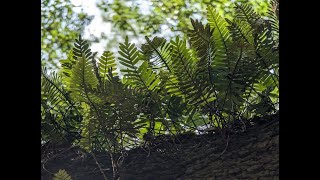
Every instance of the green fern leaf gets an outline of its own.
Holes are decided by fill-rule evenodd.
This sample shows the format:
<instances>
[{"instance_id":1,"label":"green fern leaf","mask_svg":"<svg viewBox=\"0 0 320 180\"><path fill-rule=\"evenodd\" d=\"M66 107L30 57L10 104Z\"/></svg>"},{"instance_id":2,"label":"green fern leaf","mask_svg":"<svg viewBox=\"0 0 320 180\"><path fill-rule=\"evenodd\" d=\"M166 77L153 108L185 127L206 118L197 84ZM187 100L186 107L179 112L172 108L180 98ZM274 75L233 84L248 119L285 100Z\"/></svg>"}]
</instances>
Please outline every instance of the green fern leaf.
<instances>
[{"instance_id":1,"label":"green fern leaf","mask_svg":"<svg viewBox=\"0 0 320 180\"><path fill-rule=\"evenodd\" d=\"M271 31L273 35L273 39L274 41L278 41L279 39L279 20L277 15L276 12L278 9L278 3L274 0L272 2L268 4L267 15L266 17L268 22L270 23L270 31Z\"/></svg>"},{"instance_id":2,"label":"green fern leaf","mask_svg":"<svg viewBox=\"0 0 320 180\"><path fill-rule=\"evenodd\" d=\"M73 67L72 72L71 78L70 89L72 91L72 95L79 100L87 102L90 98L89 89L96 88L98 84L98 81L94 73L93 66L90 60L83 56L82 58L78 58L78 60L77 64Z\"/></svg>"},{"instance_id":3,"label":"green fern leaf","mask_svg":"<svg viewBox=\"0 0 320 180\"><path fill-rule=\"evenodd\" d=\"M141 50L142 48L142 53L153 65L153 67L163 68L171 72L170 68L170 64L171 58L170 60L170 55L172 48L169 43L166 43L166 40L163 38L156 37L151 41L146 35L145 38L147 42L147 43L142 45Z\"/></svg>"},{"instance_id":4,"label":"green fern leaf","mask_svg":"<svg viewBox=\"0 0 320 180\"><path fill-rule=\"evenodd\" d=\"M71 76L71 70L73 65L77 63L76 62L73 57L73 51L70 51L68 55L67 59L61 60L60 59L61 67L60 71L64 76L69 77Z\"/></svg>"},{"instance_id":5,"label":"green fern leaf","mask_svg":"<svg viewBox=\"0 0 320 180\"><path fill-rule=\"evenodd\" d=\"M241 4L235 3L235 18L246 21L253 26L256 25L261 18L254 10L251 5L247 3Z\"/></svg>"},{"instance_id":6,"label":"green fern leaf","mask_svg":"<svg viewBox=\"0 0 320 180\"><path fill-rule=\"evenodd\" d=\"M55 172L53 179L56 180L72 180L71 176L64 170L62 169L63 170L60 169L56 174Z\"/></svg>"},{"instance_id":7,"label":"green fern leaf","mask_svg":"<svg viewBox=\"0 0 320 180\"><path fill-rule=\"evenodd\" d=\"M126 43L120 44L120 49L119 53L122 57L119 57L119 63L126 67L120 70L124 75L128 81L126 82L134 86L135 86L145 90L148 90L153 91L159 83L160 81L159 77L152 69L149 65L147 61L142 61L142 59L141 55L135 46L135 45L128 42L128 37L126 37L125 42ZM138 62L142 62L142 64L138 67L137 68Z\"/></svg>"},{"instance_id":8,"label":"green fern leaf","mask_svg":"<svg viewBox=\"0 0 320 180\"><path fill-rule=\"evenodd\" d=\"M246 22L235 18L233 21L231 21L227 19L225 20L229 23L228 27L231 34L231 36L234 42L238 42L239 44L243 44L243 43L251 45L254 43L253 30L251 26L251 25Z\"/></svg>"},{"instance_id":9,"label":"green fern leaf","mask_svg":"<svg viewBox=\"0 0 320 180\"><path fill-rule=\"evenodd\" d=\"M73 58L76 60L78 60L78 58L82 58L85 57L87 59L91 59L92 57L91 58L92 53L90 48L89 50L89 46L88 42L82 39L81 35L80 34L78 39L75 39L76 42L74 43L74 47L72 51L73 51Z\"/></svg>"},{"instance_id":10,"label":"green fern leaf","mask_svg":"<svg viewBox=\"0 0 320 180\"><path fill-rule=\"evenodd\" d=\"M215 54L216 56L214 61L212 65L214 67L223 67L221 66L228 67L230 71L230 65L229 61L227 57L229 53L230 36L232 36L231 35L227 27L227 23L224 18L221 17L218 11L217 11L210 6L208 6L207 9L208 22L211 28L214 29L213 34L213 38L215 42Z\"/></svg>"},{"instance_id":11,"label":"green fern leaf","mask_svg":"<svg viewBox=\"0 0 320 180\"><path fill-rule=\"evenodd\" d=\"M192 30L190 30L188 34L191 42L192 47L195 48L200 59L204 59L210 63L211 63L212 60L214 43L212 39L213 30L210 30L209 24L204 27L204 25L200 22L196 20L195 22L192 18L191 20L191 24L192 23L194 29Z\"/></svg>"},{"instance_id":12,"label":"green fern leaf","mask_svg":"<svg viewBox=\"0 0 320 180\"><path fill-rule=\"evenodd\" d=\"M91 110L90 106L87 104L83 103L82 106L84 110L82 125L81 130L81 137L79 144L81 148L88 152L91 152L93 147L93 143L92 137L95 136L97 131L98 131L99 125L95 117L94 119L90 112Z\"/></svg>"},{"instance_id":13,"label":"green fern leaf","mask_svg":"<svg viewBox=\"0 0 320 180\"><path fill-rule=\"evenodd\" d=\"M42 68L41 75L41 94L42 99L50 103L52 107L50 108L56 108L54 107L59 106L64 108L67 106L73 106L74 104L71 98L62 83L61 77L56 73L52 71L51 75L48 75L45 68Z\"/></svg>"},{"instance_id":14,"label":"green fern leaf","mask_svg":"<svg viewBox=\"0 0 320 180\"><path fill-rule=\"evenodd\" d=\"M259 76L264 83L267 87L271 85L274 86L278 86L279 82L279 71L278 73L279 65L279 55L277 52L277 43L274 41L272 32L270 29L266 28L258 34L255 39L255 49L257 56L257 60L260 62L257 65L260 70L261 74L261 76Z\"/></svg>"},{"instance_id":15,"label":"green fern leaf","mask_svg":"<svg viewBox=\"0 0 320 180\"><path fill-rule=\"evenodd\" d=\"M181 40L177 36L176 41L171 41L172 47L173 45L172 58L176 61L173 61L172 65L174 73L177 78L178 82L176 86L178 85L180 90L183 92L184 97L188 104L199 105L204 105L204 104L208 105L209 102L216 99L212 96L213 92L211 87L202 87L198 86L198 79L202 79L197 76L196 65L197 65L195 60L193 60L189 49L186 48L186 42Z\"/></svg>"},{"instance_id":16,"label":"green fern leaf","mask_svg":"<svg viewBox=\"0 0 320 180\"><path fill-rule=\"evenodd\" d=\"M109 73L110 72L111 72L113 76L117 76L117 72L116 71L117 69L115 61L115 58L112 52L110 51L104 51L102 55L99 60L99 72L103 82L104 82L108 79L107 77Z\"/></svg>"}]
</instances>

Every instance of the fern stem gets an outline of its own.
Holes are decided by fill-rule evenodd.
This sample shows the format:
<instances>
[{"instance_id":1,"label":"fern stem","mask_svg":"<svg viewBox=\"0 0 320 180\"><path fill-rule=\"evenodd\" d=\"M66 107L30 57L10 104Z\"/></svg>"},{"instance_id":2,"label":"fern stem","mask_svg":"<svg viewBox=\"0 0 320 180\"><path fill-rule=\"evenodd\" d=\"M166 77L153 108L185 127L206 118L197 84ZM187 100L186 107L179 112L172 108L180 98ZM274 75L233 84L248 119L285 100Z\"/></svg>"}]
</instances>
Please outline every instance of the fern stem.
<instances>
[{"instance_id":1,"label":"fern stem","mask_svg":"<svg viewBox=\"0 0 320 180\"><path fill-rule=\"evenodd\" d=\"M227 97L227 96L229 93L229 91L231 95L231 89L232 79L239 63L242 58L242 54L243 48L241 47L240 49L240 53L234 68L232 73L231 78L229 82L227 90L228 89L230 90L228 91L227 91L225 96L222 108L223 111L225 104ZM229 118L231 117L229 116L228 116ZM225 121L224 123L226 123Z\"/></svg>"},{"instance_id":2,"label":"fern stem","mask_svg":"<svg viewBox=\"0 0 320 180\"><path fill-rule=\"evenodd\" d=\"M107 178L104 172L103 171L103 170L96 157L94 153L93 152L91 153L99 169L105 180L107 180Z\"/></svg>"}]
</instances>

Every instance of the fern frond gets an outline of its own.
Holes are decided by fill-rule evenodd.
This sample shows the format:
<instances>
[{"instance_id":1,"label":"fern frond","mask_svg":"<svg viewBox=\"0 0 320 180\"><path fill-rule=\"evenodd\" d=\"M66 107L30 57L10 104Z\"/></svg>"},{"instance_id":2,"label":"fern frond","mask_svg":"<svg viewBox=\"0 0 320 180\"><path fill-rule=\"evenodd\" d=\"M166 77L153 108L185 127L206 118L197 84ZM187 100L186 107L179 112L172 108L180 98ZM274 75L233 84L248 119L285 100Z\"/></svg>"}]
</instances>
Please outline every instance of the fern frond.
<instances>
[{"instance_id":1,"label":"fern frond","mask_svg":"<svg viewBox=\"0 0 320 180\"><path fill-rule=\"evenodd\" d=\"M82 58L85 57L87 59L91 59L92 57L91 58L92 53L90 48L89 50L89 45L87 41L82 39L81 35L80 34L78 39L75 39L76 43L75 41L74 46L72 50L73 52L73 58L76 60L78 60L78 58Z\"/></svg>"},{"instance_id":2,"label":"fern frond","mask_svg":"<svg viewBox=\"0 0 320 180\"><path fill-rule=\"evenodd\" d=\"M184 96L181 90L180 90L178 77L173 74L171 74L162 78L166 79L164 81L164 85L165 89L169 94L182 97Z\"/></svg>"},{"instance_id":3,"label":"fern frond","mask_svg":"<svg viewBox=\"0 0 320 180\"><path fill-rule=\"evenodd\" d=\"M268 20L270 23L271 27L271 31L273 35L274 41L277 41L279 38L279 20L276 13L278 7L278 3L274 1L274 2L269 4L268 6L267 15Z\"/></svg>"},{"instance_id":4,"label":"fern frond","mask_svg":"<svg viewBox=\"0 0 320 180\"><path fill-rule=\"evenodd\" d=\"M76 64L76 60L74 60L73 55L73 51L70 51L67 58L68 59L60 60L61 66L60 72L65 76L67 77L67 78L71 76L71 70L73 65Z\"/></svg>"},{"instance_id":5,"label":"fern frond","mask_svg":"<svg viewBox=\"0 0 320 180\"><path fill-rule=\"evenodd\" d=\"M41 74L41 126L43 131L40 133L44 136L49 136L51 142L56 141L61 141L61 140L70 142L74 140L79 138L79 132L76 128L81 120L81 114L75 102L71 97L69 93L65 88L64 83L61 78L57 73L53 72L47 75L46 69L42 67Z\"/></svg>"},{"instance_id":6,"label":"fern frond","mask_svg":"<svg viewBox=\"0 0 320 180\"><path fill-rule=\"evenodd\" d=\"M231 35L227 27L227 23L224 18L221 17L218 11L217 11L210 6L208 6L207 9L208 22L211 28L214 29L213 34L213 38L215 42L215 55L216 55L215 59L213 63L213 67L218 66L224 66L230 68L229 60L228 60L227 56L229 53L229 46L231 38L230 37Z\"/></svg>"},{"instance_id":7,"label":"fern frond","mask_svg":"<svg viewBox=\"0 0 320 180\"><path fill-rule=\"evenodd\" d=\"M98 129L98 124L95 118L92 117L90 113L91 109L89 105L85 103L83 103L82 106L84 110L83 116L83 120L81 128L81 138L79 143L80 147L87 151L87 152L91 152L92 150L93 145L92 141L94 134L95 136Z\"/></svg>"},{"instance_id":8,"label":"fern frond","mask_svg":"<svg viewBox=\"0 0 320 180\"><path fill-rule=\"evenodd\" d=\"M279 55L277 52L277 48L278 48L273 39L272 32L267 28L265 28L261 33L256 36L255 41L255 50L257 55L257 59L260 63L257 65L260 69L262 79L261 79L267 87L271 85L274 86L278 86L279 80L279 71L278 73L279 65Z\"/></svg>"},{"instance_id":9,"label":"fern frond","mask_svg":"<svg viewBox=\"0 0 320 180\"><path fill-rule=\"evenodd\" d=\"M180 118L182 117L184 113L184 109L186 109L186 104L183 103L183 99L181 97L175 96L168 96L162 100L166 110L165 113L167 114L167 118L169 118L173 123L174 128L180 132L183 130L178 122L180 122Z\"/></svg>"},{"instance_id":10,"label":"fern frond","mask_svg":"<svg viewBox=\"0 0 320 180\"><path fill-rule=\"evenodd\" d=\"M236 18L232 21L227 20L230 25L229 28L232 33L233 39L239 42L242 44L247 56L251 60L247 61L253 65L248 64L243 68L253 72L251 80L246 83L247 85L243 88L250 88L250 83L256 83L260 80L266 87L273 86L277 86L278 82L276 74L277 74L276 69L278 69L278 53L275 53L277 46L274 40L272 32L268 25L267 21L263 20L258 14L254 12L252 7L246 4L241 5L236 5ZM245 76L250 77L250 75L240 74L241 76ZM255 68L257 73L253 73ZM273 71L274 73L270 72ZM246 79L245 77L242 78Z\"/></svg>"},{"instance_id":11,"label":"fern frond","mask_svg":"<svg viewBox=\"0 0 320 180\"><path fill-rule=\"evenodd\" d=\"M209 106L209 111L212 112L214 107L213 108L214 104L209 103L216 99L216 92L214 84L214 74L212 65L215 60L216 56L216 50L214 41L212 36L213 36L214 29L210 29L209 23L205 26L201 23L192 19L191 20L193 26L193 30L190 30L188 36L189 34L191 44L194 49L195 47L199 60L197 63L196 76L196 80L198 84L203 84L201 89L206 96L207 100L205 100L207 106Z\"/></svg>"},{"instance_id":12,"label":"fern frond","mask_svg":"<svg viewBox=\"0 0 320 180\"><path fill-rule=\"evenodd\" d=\"M63 169L62 170L60 169L56 174L55 172L53 179L56 180L72 180L71 176Z\"/></svg>"},{"instance_id":13,"label":"fern frond","mask_svg":"<svg viewBox=\"0 0 320 180\"><path fill-rule=\"evenodd\" d=\"M154 67L163 68L171 72L170 68L170 64L171 58L170 60L170 55L172 48L170 44L171 43L166 43L166 41L164 38L154 37L152 41L146 36L145 37L147 43L142 45L141 50L142 48L142 53L147 59Z\"/></svg>"},{"instance_id":14,"label":"fern frond","mask_svg":"<svg viewBox=\"0 0 320 180\"><path fill-rule=\"evenodd\" d=\"M225 20L229 23L228 27L231 34L231 36L234 42L241 42L246 43L251 45L254 43L253 30L253 29L250 24L246 22L235 18L233 21L231 21L227 19Z\"/></svg>"},{"instance_id":15,"label":"fern frond","mask_svg":"<svg viewBox=\"0 0 320 180\"><path fill-rule=\"evenodd\" d=\"M93 66L90 59L87 59L87 58L83 56L82 58L78 58L78 62L77 63L72 69L72 74L70 80L71 80L70 87L71 92L72 90L72 95L78 100L87 102L89 99L90 94L89 93L89 89L96 88L98 84L98 81L94 73Z\"/></svg>"},{"instance_id":16,"label":"fern frond","mask_svg":"<svg viewBox=\"0 0 320 180\"><path fill-rule=\"evenodd\" d=\"M192 20L191 18L191 22L192 24L194 29L189 31L188 35L190 39L192 47L195 48L200 59L206 59L210 64L213 58L213 49L214 43L212 39L213 29L211 30L208 24L204 27L204 26L201 22Z\"/></svg>"},{"instance_id":17,"label":"fern frond","mask_svg":"<svg viewBox=\"0 0 320 180\"><path fill-rule=\"evenodd\" d=\"M235 3L235 18L236 18L240 20L248 22L250 25L254 26L257 22L257 21L261 19L261 17L257 14L249 3L243 3L241 4Z\"/></svg>"},{"instance_id":18,"label":"fern frond","mask_svg":"<svg viewBox=\"0 0 320 180\"><path fill-rule=\"evenodd\" d=\"M107 77L109 73L110 72L111 72L113 76L117 76L117 72L116 71L117 69L114 55L113 54L111 51L104 51L102 55L99 60L99 72L103 82L104 82L108 79Z\"/></svg>"},{"instance_id":19,"label":"fern frond","mask_svg":"<svg viewBox=\"0 0 320 180\"><path fill-rule=\"evenodd\" d=\"M46 101L50 101L50 103L53 107L51 108L54 108L56 106L63 105L61 104L69 105L73 106L74 103L72 102L71 98L65 88L60 77L57 73L53 72L49 76L47 73L46 68L43 67L41 71L41 89L42 99L45 99Z\"/></svg>"},{"instance_id":20,"label":"fern frond","mask_svg":"<svg viewBox=\"0 0 320 180\"><path fill-rule=\"evenodd\" d=\"M98 121L96 122L100 125L96 128L101 130L102 132L94 136L103 142L103 149L107 149L112 151L116 151L121 150L121 146L136 146L138 142L136 142L138 136L139 130L144 128L145 124L141 121L137 121L137 116L141 110L142 99L146 96L145 89L143 93L136 87L129 86L121 82L118 76L113 76L111 72L109 71L107 76L108 80L103 88L94 89L90 92L100 99L104 103L95 104L95 106L92 110L99 113ZM88 143L88 139L82 139L83 143ZM107 132L108 136L102 136ZM98 116L94 116L96 120ZM112 144L112 148L111 149L110 144ZM152 112L156 115L155 111ZM97 145L94 141L93 143ZM90 120L93 121L94 119Z\"/></svg>"},{"instance_id":21,"label":"fern frond","mask_svg":"<svg viewBox=\"0 0 320 180\"><path fill-rule=\"evenodd\" d=\"M141 55L140 53L137 49L134 44L129 43L128 38L129 37L126 37L125 42L121 43L119 47L121 51L119 51L119 54L123 57L119 57L119 63L123 65L125 67L120 70L124 75L127 79L127 83L131 84L132 86L136 86L141 88L141 89L153 91L156 87L160 81L160 79L158 76L152 69L146 61L142 62L142 64L138 67L137 68L138 62L142 61Z\"/></svg>"},{"instance_id":22,"label":"fern frond","mask_svg":"<svg viewBox=\"0 0 320 180\"><path fill-rule=\"evenodd\" d=\"M177 77L179 89L183 92L185 100L188 104L199 105L209 105L209 101L210 102L216 99L212 96L212 92L210 87L204 87L198 86L198 81L202 77L197 77L196 68L196 61L192 59L192 57L189 49L186 48L186 41L179 40L178 36L175 41L171 41L172 47L173 45L172 58L173 60L172 65L174 72L175 76Z\"/></svg>"},{"instance_id":23,"label":"fern frond","mask_svg":"<svg viewBox=\"0 0 320 180\"><path fill-rule=\"evenodd\" d=\"M128 38L126 37L125 43L120 44L120 49L119 54L123 57L119 57L119 63L126 67L120 70L124 75L125 80L125 84L128 84L141 90L142 90L145 96L150 99L149 102L155 103L155 111L151 113L160 116L157 121L160 121L171 134L172 134L169 123L165 118L165 113L164 115L162 105L160 102L159 91L160 89L159 84L161 80L159 75L155 72L153 70L150 66L147 61L143 61L143 58L137 49L134 45L128 42ZM138 62L142 64L137 67ZM153 121L155 120L150 120Z\"/></svg>"}]
</instances>

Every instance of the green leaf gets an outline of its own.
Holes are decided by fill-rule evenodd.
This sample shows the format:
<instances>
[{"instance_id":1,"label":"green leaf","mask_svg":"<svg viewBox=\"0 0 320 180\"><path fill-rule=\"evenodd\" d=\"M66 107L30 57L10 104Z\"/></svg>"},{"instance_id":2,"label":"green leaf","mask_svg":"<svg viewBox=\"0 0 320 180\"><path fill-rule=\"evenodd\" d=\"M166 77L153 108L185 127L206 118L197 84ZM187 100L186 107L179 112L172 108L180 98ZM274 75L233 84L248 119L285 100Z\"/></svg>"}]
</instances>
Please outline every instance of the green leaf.
<instances>
[{"instance_id":1,"label":"green leaf","mask_svg":"<svg viewBox=\"0 0 320 180\"><path fill-rule=\"evenodd\" d=\"M60 169L56 174L55 172L53 179L56 180L72 180L71 176L64 170L62 169L63 170Z\"/></svg>"}]
</instances>

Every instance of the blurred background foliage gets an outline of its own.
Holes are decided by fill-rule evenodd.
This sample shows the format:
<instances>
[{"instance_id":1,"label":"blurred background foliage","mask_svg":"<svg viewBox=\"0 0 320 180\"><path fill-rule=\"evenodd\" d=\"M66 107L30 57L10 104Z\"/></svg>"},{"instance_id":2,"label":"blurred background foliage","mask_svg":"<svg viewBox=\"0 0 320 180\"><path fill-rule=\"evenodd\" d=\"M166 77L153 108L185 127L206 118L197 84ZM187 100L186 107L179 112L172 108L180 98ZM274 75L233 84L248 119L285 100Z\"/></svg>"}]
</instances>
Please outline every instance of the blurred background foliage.
<instances>
[{"instance_id":1,"label":"blurred background foliage","mask_svg":"<svg viewBox=\"0 0 320 180\"><path fill-rule=\"evenodd\" d=\"M172 32L186 32L191 25L189 18L196 18L202 21L206 19L205 10L208 5L212 5L227 18L231 18L231 13L233 12L234 6L233 2L245 3L250 2L256 11L262 14L266 13L268 0L164 0L136 1L116 0L112 1L100 0L97 6L104 12L103 16L106 21L113 22L116 27L123 31L133 31L136 36L139 34L150 35L160 32L161 28L158 28L162 25L167 25Z\"/></svg>"},{"instance_id":2,"label":"blurred background foliage","mask_svg":"<svg viewBox=\"0 0 320 180\"><path fill-rule=\"evenodd\" d=\"M206 17L205 10L208 5L211 5L219 11L223 17L231 19L234 8L234 2L243 3L249 2L258 13L262 15L266 14L267 8L268 0L86 0L86 3L94 4L97 8L93 14L87 13L82 0L41 0L41 10L42 14L41 27L41 63L49 70L56 70L60 65L58 60L67 59L67 54L71 49L73 40L80 34L84 35L87 34L88 40L97 44L105 50L107 49L116 53L117 43L122 42L127 34L138 46L144 43L144 36L161 36L168 39L177 35L183 36L187 34L187 29L191 27L190 18L201 20L201 22L206 23ZM92 25L93 30L97 25L91 22L96 18L101 18L105 25L104 29L111 29L107 31L94 35L85 28ZM97 54L102 54L102 51Z\"/></svg>"},{"instance_id":3,"label":"blurred background foliage","mask_svg":"<svg viewBox=\"0 0 320 180\"><path fill-rule=\"evenodd\" d=\"M58 65L58 61L62 58L66 56L64 53L69 52L72 47L71 42L78 36L78 32L82 32L85 26L88 25L93 17L89 17L86 13L82 12L81 13L77 13L73 10L75 6L68 0L41 0L41 37L41 59L42 65L44 65L49 69L56 69Z\"/></svg>"}]
</instances>

